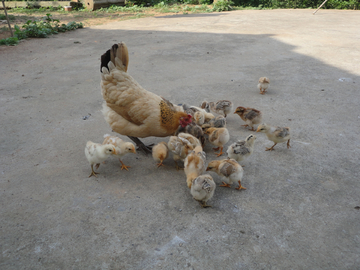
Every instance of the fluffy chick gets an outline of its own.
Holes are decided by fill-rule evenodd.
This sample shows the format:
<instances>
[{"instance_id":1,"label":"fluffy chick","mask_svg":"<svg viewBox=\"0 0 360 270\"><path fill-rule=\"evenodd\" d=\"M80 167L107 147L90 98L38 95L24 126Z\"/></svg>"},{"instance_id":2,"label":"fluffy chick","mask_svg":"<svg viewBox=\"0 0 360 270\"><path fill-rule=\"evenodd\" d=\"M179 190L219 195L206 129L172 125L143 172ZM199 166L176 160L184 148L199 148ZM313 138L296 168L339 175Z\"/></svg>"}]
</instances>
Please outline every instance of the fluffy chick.
<instances>
[{"instance_id":1,"label":"fluffy chick","mask_svg":"<svg viewBox=\"0 0 360 270\"><path fill-rule=\"evenodd\" d=\"M234 113L234 114L238 114L242 120L246 122L246 124L241 126L247 127L249 126L251 127L250 131L255 131L253 125L260 124L262 121L262 115L261 111L257 110L253 108L247 108L239 106L240 107L237 107Z\"/></svg>"},{"instance_id":2,"label":"fluffy chick","mask_svg":"<svg viewBox=\"0 0 360 270\"><path fill-rule=\"evenodd\" d=\"M108 157L114 154L116 155L117 154L114 146L111 144L102 145L91 141L88 141L85 148L85 155L87 159L91 166L92 171L89 177L93 176L97 177L98 176L96 175L100 173L95 172L93 168L93 164L94 166L95 164L97 169L99 167L101 162L105 161Z\"/></svg>"},{"instance_id":3,"label":"fluffy chick","mask_svg":"<svg viewBox=\"0 0 360 270\"><path fill-rule=\"evenodd\" d=\"M243 170L242 166L238 164L236 160L232 159L224 159L222 160L215 160L210 162L207 167L206 171L212 171L216 172L219 176L221 176L223 181L223 185L219 185L222 187L231 187L232 182L238 182L239 186L236 190L246 189L241 184L241 180L243 176Z\"/></svg>"},{"instance_id":4,"label":"fluffy chick","mask_svg":"<svg viewBox=\"0 0 360 270\"><path fill-rule=\"evenodd\" d=\"M192 124L188 124L186 127L182 127L180 124L178 129L175 134L176 135L177 135L181 133L186 133L190 134L198 139L201 143L202 147L204 147L205 141L204 133L202 127L194 123L190 123Z\"/></svg>"},{"instance_id":5,"label":"fluffy chick","mask_svg":"<svg viewBox=\"0 0 360 270\"><path fill-rule=\"evenodd\" d=\"M166 142L160 142L152 148L152 155L154 159L157 163L157 168L161 167L159 166L164 166L163 163L163 162L168 156L169 151L168 146Z\"/></svg>"},{"instance_id":6,"label":"fluffy chick","mask_svg":"<svg viewBox=\"0 0 360 270\"><path fill-rule=\"evenodd\" d=\"M225 144L229 141L230 137L229 133L227 129L228 128L208 128L207 130L206 128L205 134L209 135L208 139L210 143L216 146L218 146L217 148L213 148L213 150L218 151L220 148L220 152L217 155L217 157L221 156L223 153L223 148Z\"/></svg>"},{"instance_id":7,"label":"fluffy chick","mask_svg":"<svg viewBox=\"0 0 360 270\"><path fill-rule=\"evenodd\" d=\"M220 115L206 122L202 125L202 128L205 130L210 127L215 127L217 128L226 127L226 118L224 116Z\"/></svg>"},{"instance_id":8,"label":"fluffy chick","mask_svg":"<svg viewBox=\"0 0 360 270\"><path fill-rule=\"evenodd\" d=\"M185 104L181 107L183 107L184 111L193 117L193 121L197 124L200 125L204 124L204 122L208 121L213 118L216 117L208 111L205 110L205 109L194 106L190 106L186 104Z\"/></svg>"},{"instance_id":9,"label":"fluffy chick","mask_svg":"<svg viewBox=\"0 0 360 270\"><path fill-rule=\"evenodd\" d=\"M227 100L220 100L216 102L208 102L204 101L201 106L204 109L208 111L211 111L215 113L223 115L225 117L227 117L227 113L228 114L232 111L233 107L233 105L231 101Z\"/></svg>"},{"instance_id":10,"label":"fluffy chick","mask_svg":"<svg viewBox=\"0 0 360 270\"><path fill-rule=\"evenodd\" d=\"M211 205L207 205L207 201L211 199L213 197L216 186L216 185L213 179L209 174L204 174L206 175L201 175L195 178L192 182L190 193L196 201L198 201L203 208L211 207Z\"/></svg>"},{"instance_id":11,"label":"fluffy chick","mask_svg":"<svg viewBox=\"0 0 360 270\"><path fill-rule=\"evenodd\" d=\"M184 171L187 177L187 184L189 188L191 188L192 182L196 177L200 175L205 171L206 167L206 154L203 150L201 146L197 146L185 159L184 164Z\"/></svg>"},{"instance_id":12,"label":"fluffy chick","mask_svg":"<svg viewBox=\"0 0 360 270\"><path fill-rule=\"evenodd\" d=\"M265 124L260 124L257 129L257 132L261 132L266 134L269 140L273 141L274 145L271 147L266 149L265 151L272 151L274 147L277 143L279 143L287 141L287 148L290 148L290 139L291 137L290 132L290 128L288 127L275 127Z\"/></svg>"},{"instance_id":13,"label":"fluffy chick","mask_svg":"<svg viewBox=\"0 0 360 270\"><path fill-rule=\"evenodd\" d=\"M108 144L110 144L114 146L116 150L116 154L118 157L121 164L121 170L125 169L126 170L128 171L128 168L131 168L131 166L127 166L122 162L121 158L125 155L129 153L133 153L136 154L135 146L133 143L124 141L118 137L116 136L112 136L108 134L105 134L104 137L103 145Z\"/></svg>"},{"instance_id":14,"label":"fluffy chick","mask_svg":"<svg viewBox=\"0 0 360 270\"><path fill-rule=\"evenodd\" d=\"M251 134L244 140L240 140L230 145L227 150L228 158L234 159L239 162L250 156L253 153L254 149L254 144L256 139L256 135Z\"/></svg>"},{"instance_id":15,"label":"fluffy chick","mask_svg":"<svg viewBox=\"0 0 360 270\"><path fill-rule=\"evenodd\" d=\"M269 85L270 81L267 77L261 77L258 82L259 82L257 86L260 91L261 92L259 93L264 95Z\"/></svg>"},{"instance_id":16,"label":"fluffy chick","mask_svg":"<svg viewBox=\"0 0 360 270\"><path fill-rule=\"evenodd\" d=\"M178 170L182 168L178 165L178 160L184 161L187 156L195 147L191 144L189 140L188 140L182 136L180 138L180 134L185 134L180 132L179 136L171 136L169 140L168 145L169 150L173 153L173 158L176 165L176 166L177 171Z\"/></svg>"}]
</instances>

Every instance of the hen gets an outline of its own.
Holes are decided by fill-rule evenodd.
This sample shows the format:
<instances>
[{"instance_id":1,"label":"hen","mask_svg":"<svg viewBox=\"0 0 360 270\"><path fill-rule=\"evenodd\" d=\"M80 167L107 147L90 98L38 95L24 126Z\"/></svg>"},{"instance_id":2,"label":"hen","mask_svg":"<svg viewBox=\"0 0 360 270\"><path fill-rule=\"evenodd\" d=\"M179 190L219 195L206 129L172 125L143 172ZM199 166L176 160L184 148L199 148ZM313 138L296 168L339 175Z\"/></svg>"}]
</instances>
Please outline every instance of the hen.
<instances>
[{"instance_id":1,"label":"hen","mask_svg":"<svg viewBox=\"0 0 360 270\"><path fill-rule=\"evenodd\" d=\"M186 158L184 162L184 171L187 177L187 184L190 189L193 181L193 180L204 172L206 168L206 155L201 146L197 146Z\"/></svg>"},{"instance_id":2,"label":"hen","mask_svg":"<svg viewBox=\"0 0 360 270\"><path fill-rule=\"evenodd\" d=\"M113 45L111 49L101 56L101 92L104 100L102 112L106 121L115 132L127 136L136 143L139 148L145 152L151 153L150 147L144 145L137 137L143 138L151 136L160 137L166 137L174 134L179 125L185 126L191 122L191 116L184 112L182 108L173 104L159 96L142 88L127 72L129 58L127 46L123 43Z\"/></svg>"},{"instance_id":3,"label":"hen","mask_svg":"<svg viewBox=\"0 0 360 270\"><path fill-rule=\"evenodd\" d=\"M110 144L114 146L116 151L116 154L119 158L119 160L122 166L121 165L121 170L125 169L126 170L132 166L127 166L122 162L121 158L128 153L136 153L135 147L133 143L124 141L121 139L115 136L112 136L108 134L105 134L104 137L103 145L108 144Z\"/></svg>"},{"instance_id":4,"label":"hen","mask_svg":"<svg viewBox=\"0 0 360 270\"><path fill-rule=\"evenodd\" d=\"M206 175L201 175L197 177L192 181L191 190L191 194L196 201L198 201L203 208L211 207L211 205L206 205L207 201L213 197L216 186L214 181L212 177L208 174L204 174Z\"/></svg>"}]
</instances>

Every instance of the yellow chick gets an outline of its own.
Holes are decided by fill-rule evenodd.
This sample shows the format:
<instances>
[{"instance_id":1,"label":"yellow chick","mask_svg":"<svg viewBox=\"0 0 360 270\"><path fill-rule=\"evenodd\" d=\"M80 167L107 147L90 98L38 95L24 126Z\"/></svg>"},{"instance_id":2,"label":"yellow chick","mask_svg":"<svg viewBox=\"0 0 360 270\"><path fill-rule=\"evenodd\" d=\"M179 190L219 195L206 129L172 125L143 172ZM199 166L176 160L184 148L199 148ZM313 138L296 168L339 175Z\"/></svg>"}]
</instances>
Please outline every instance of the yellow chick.
<instances>
[{"instance_id":1,"label":"yellow chick","mask_svg":"<svg viewBox=\"0 0 360 270\"><path fill-rule=\"evenodd\" d=\"M207 201L211 199L213 197L216 186L216 185L213 179L209 174L204 174L206 175L201 175L195 178L192 182L190 193L196 201L198 201L203 208L211 207L211 205L207 205Z\"/></svg>"},{"instance_id":2,"label":"yellow chick","mask_svg":"<svg viewBox=\"0 0 360 270\"><path fill-rule=\"evenodd\" d=\"M288 127L273 127L269 125L265 124L258 125L257 132L261 132L266 134L269 140L273 141L274 145L271 147L266 149L265 151L272 151L274 147L277 143L279 143L287 141L287 146L288 150L291 146L290 145L290 139L291 137L290 132L290 128Z\"/></svg>"},{"instance_id":3,"label":"yellow chick","mask_svg":"<svg viewBox=\"0 0 360 270\"><path fill-rule=\"evenodd\" d=\"M206 155L201 146L197 146L185 159L184 164L184 171L187 177L187 184L189 188L191 188L192 182L193 180L204 172L206 168Z\"/></svg>"},{"instance_id":4,"label":"yellow chick","mask_svg":"<svg viewBox=\"0 0 360 270\"><path fill-rule=\"evenodd\" d=\"M161 167L159 166L164 166L163 163L164 160L168 157L168 153L169 151L168 146L166 142L160 142L152 148L152 155L154 159L157 163L157 168Z\"/></svg>"},{"instance_id":5,"label":"yellow chick","mask_svg":"<svg viewBox=\"0 0 360 270\"><path fill-rule=\"evenodd\" d=\"M221 176L223 181L223 185L220 185L220 187L231 187L231 183L237 182L239 183L239 187L235 189L238 189L236 190L247 189L241 185L241 181L243 176L243 170L242 166L238 164L236 160L232 159L224 159L222 160L215 160L210 162L207 167L206 171L212 171L216 172L219 176Z\"/></svg>"},{"instance_id":6,"label":"yellow chick","mask_svg":"<svg viewBox=\"0 0 360 270\"><path fill-rule=\"evenodd\" d=\"M205 132L205 134L209 135L209 137L208 139L210 143L218 147L212 149L216 151L220 149L220 151L217 155L217 157L221 156L223 153L223 148L225 144L229 141L230 137L228 130L225 128L207 128Z\"/></svg>"},{"instance_id":7,"label":"yellow chick","mask_svg":"<svg viewBox=\"0 0 360 270\"><path fill-rule=\"evenodd\" d=\"M128 168L131 168L131 166L127 166L122 162L121 158L125 155L129 153L134 153L136 154L135 146L133 143L124 141L118 137L116 136L112 136L108 134L105 134L104 137L103 145L106 144L111 144L115 147L117 155L121 164L121 170L125 169L126 170L128 171Z\"/></svg>"},{"instance_id":8,"label":"yellow chick","mask_svg":"<svg viewBox=\"0 0 360 270\"><path fill-rule=\"evenodd\" d=\"M194 147L187 139L182 136L181 138L180 135L185 133L180 133L179 136L171 136L168 142L168 146L169 150L173 153L173 158L176 165L175 165L177 170L181 169L181 168L178 164L178 160L184 161L187 156L194 148Z\"/></svg>"},{"instance_id":9,"label":"yellow chick","mask_svg":"<svg viewBox=\"0 0 360 270\"><path fill-rule=\"evenodd\" d=\"M85 155L87 159L91 166L92 171L89 177L93 176L97 177L97 173L98 175L100 173L95 172L92 165L96 165L97 170L100 165L100 163L104 161L110 156L114 154L115 155L117 154L114 146L110 144L106 144L104 145L92 142L93 141L88 141L85 148Z\"/></svg>"},{"instance_id":10,"label":"yellow chick","mask_svg":"<svg viewBox=\"0 0 360 270\"><path fill-rule=\"evenodd\" d=\"M209 112L210 111L214 112L215 113L223 115L225 117L227 117L227 113L228 114L232 111L233 105L231 101L227 100L220 100L216 102L208 102L204 101L201 105L201 107Z\"/></svg>"},{"instance_id":11,"label":"yellow chick","mask_svg":"<svg viewBox=\"0 0 360 270\"><path fill-rule=\"evenodd\" d=\"M227 152L229 158L234 159L239 162L250 156L253 153L254 149L254 144L256 139L256 135L251 134L244 140L240 140L232 144L228 147Z\"/></svg>"},{"instance_id":12,"label":"yellow chick","mask_svg":"<svg viewBox=\"0 0 360 270\"><path fill-rule=\"evenodd\" d=\"M262 121L262 115L261 111L257 110L253 108L247 108L239 106L240 107L237 107L234 113L234 114L238 114L242 120L246 122L246 125L241 125L245 127L251 126L251 131L255 131L254 127L252 126L255 124L260 124Z\"/></svg>"},{"instance_id":13,"label":"yellow chick","mask_svg":"<svg viewBox=\"0 0 360 270\"><path fill-rule=\"evenodd\" d=\"M257 86L260 91L261 92L259 93L264 95L269 85L270 81L267 77L261 77L258 82L259 82Z\"/></svg>"}]
</instances>

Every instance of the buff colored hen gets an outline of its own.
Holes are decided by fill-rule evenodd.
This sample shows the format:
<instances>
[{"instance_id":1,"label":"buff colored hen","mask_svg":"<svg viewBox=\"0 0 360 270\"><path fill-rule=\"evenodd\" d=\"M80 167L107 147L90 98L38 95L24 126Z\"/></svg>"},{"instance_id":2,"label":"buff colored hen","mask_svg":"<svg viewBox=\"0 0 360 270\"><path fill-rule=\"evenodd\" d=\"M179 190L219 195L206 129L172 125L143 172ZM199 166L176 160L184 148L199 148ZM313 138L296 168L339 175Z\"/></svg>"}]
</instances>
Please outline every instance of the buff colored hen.
<instances>
[{"instance_id":1,"label":"buff colored hen","mask_svg":"<svg viewBox=\"0 0 360 270\"><path fill-rule=\"evenodd\" d=\"M174 134L179 125L185 126L191 122L191 118L184 112L182 108L157 95L142 88L127 72L129 60L129 56L127 47L124 42L111 46L113 47L101 56L101 64L100 68L101 74L101 92L104 100L102 112L106 121L115 132L127 136L136 143L139 148L147 153L151 153L151 149L143 144L137 137L143 138L152 136L159 137L166 137Z\"/></svg>"}]
</instances>

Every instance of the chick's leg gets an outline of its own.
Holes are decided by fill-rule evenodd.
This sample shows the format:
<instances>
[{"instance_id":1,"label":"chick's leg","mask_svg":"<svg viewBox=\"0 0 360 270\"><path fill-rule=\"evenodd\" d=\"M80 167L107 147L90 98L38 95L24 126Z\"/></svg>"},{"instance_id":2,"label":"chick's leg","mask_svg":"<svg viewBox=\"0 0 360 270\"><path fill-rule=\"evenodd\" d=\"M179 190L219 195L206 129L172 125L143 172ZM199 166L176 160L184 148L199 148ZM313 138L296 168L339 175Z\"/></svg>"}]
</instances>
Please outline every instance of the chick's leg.
<instances>
[{"instance_id":1,"label":"chick's leg","mask_svg":"<svg viewBox=\"0 0 360 270\"><path fill-rule=\"evenodd\" d=\"M211 205L207 205L206 202L203 201L201 202L200 203L203 208L213 207Z\"/></svg>"},{"instance_id":2,"label":"chick's leg","mask_svg":"<svg viewBox=\"0 0 360 270\"><path fill-rule=\"evenodd\" d=\"M219 185L219 187L229 187L229 188L232 186L224 182L223 183L222 181L223 185Z\"/></svg>"},{"instance_id":3,"label":"chick's leg","mask_svg":"<svg viewBox=\"0 0 360 270\"><path fill-rule=\"evenodd\" d=\"M223 151L223 147L220 147L220 151L217 155L217 157L221 156L223 153L224 155Z\"/></svg>"},{"instance_id":4,"label":"chick's leg","mask_svg":"<svg viewBox=\"0 0 360 270\"><path fill-rule=\"evenodd\" d=\"M152 148L153 144L147 146L136 137L131 136L127 136L134 142L135 142L138 148L138 150L140 150L146 155L150 153L151 155L152 151Z\"/></svg>"},{"instance_id":5,"label":"chick's leg","mask_svg":"<svg viewBox=\"0 0 360 270\"><path fill-rule=\"evenodd\" d=\"M273 149L276 144L277 146L277 143L275 143L272 147L268 148L267 147L265 151L271 151L275 149Z\"/></svg>"},{"instance_id":6,"label":"chick's leg","mask_svg":"<svg viewBox=\"0 0 360 270\"><path fill-rule=\"evenodd\" d=\"M128 171L128 168L131 168L131 166L126 166L121 160L120 158L119 160L122 165L121 168L122 171L124 169Z\"/></svg>"},{"instance_id":7,"label":"chick's leg","mask_svg":"<svg viewBox=\"0 0 360 270\"><path fill-rule=\"evenodd\" d=\"M240 190L242 189L246 190L246 188L241 185L241 181L239 179L238 184L239 182L239 187L234 189Z\"/></svg>"},{"instance_id":8,"label":"chick's leg","mask_svg":"<svg viewBox=\"0 0 360 270\"><path fill-rule=\"evenodd\" d=\"M96 175L100 173L95 172L93 168L93 165L91 165L91 169L92 171L90 175L89 174L89 179L92 175L93 176L97 177L98 176Z\"/></svg>"},{"instance_id":9,"label":"chick's leg","mask_svg":"<svg viewBox=\"0 0 360 270\"><path fill-rule=\"evenodd\" d=\"M166 166L162 163L164 162L162 160L161 162L157 164L157 168L159 168L161 166Z\"/></svg>"},{"instance_id":10,"label":"chick's leg","mask_svg":"<svg viewBox=\"0 0 360 270\"><path fill-rule=\"evenodd\" d=\"M290 138L287 143L287 147L288 149L291 148L290 143Z\"/></svg>"}]
</instances>

